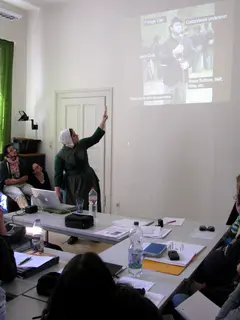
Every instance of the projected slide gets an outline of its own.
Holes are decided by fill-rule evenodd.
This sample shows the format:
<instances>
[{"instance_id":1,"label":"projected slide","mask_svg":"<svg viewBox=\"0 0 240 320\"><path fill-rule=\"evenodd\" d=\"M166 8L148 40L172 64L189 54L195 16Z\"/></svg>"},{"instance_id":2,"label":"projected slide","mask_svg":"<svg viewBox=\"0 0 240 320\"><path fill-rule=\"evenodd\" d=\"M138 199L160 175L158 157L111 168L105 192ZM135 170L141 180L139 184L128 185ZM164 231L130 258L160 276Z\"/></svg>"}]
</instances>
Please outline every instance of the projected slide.
<instances>
[{"instance_id":1,"label":"projected slide","mask_svg":"<svg viewBox=\"0 0 240 320\"><path fill-rule=\"evenodd\" d=\"M226 101L230 99L231 89L232 56L233 38L233 1L227 0L208 4L201 5L147 15L141 17L141 40L142 40L140 57L142 72L143 93L142 97L136 97L131 99L143 100L145 105L177 104L200 103L206 103Z\"/></svg>"}]
</instances>

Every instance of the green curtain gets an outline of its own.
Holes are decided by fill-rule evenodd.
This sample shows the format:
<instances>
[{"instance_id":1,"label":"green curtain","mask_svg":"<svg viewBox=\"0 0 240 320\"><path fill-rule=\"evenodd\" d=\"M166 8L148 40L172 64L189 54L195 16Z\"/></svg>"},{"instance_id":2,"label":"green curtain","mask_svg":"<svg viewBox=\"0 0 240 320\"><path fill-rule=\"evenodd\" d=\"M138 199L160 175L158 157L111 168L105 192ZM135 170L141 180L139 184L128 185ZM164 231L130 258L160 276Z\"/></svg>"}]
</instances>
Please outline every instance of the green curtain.
<instances>
[{"instance_id":1,"label":"green curtain","mask_svg":"<svg viewBox=\"0 0 240 320\"><path fill-rule=\"evenodd\" d=\"M12 80L13 62L14 48L14 44L15 43L0 39L0 154L2 157L2 151L5 144L10 143L11 139L11 125L12 103Z\"/></svg>"}]
</instances>

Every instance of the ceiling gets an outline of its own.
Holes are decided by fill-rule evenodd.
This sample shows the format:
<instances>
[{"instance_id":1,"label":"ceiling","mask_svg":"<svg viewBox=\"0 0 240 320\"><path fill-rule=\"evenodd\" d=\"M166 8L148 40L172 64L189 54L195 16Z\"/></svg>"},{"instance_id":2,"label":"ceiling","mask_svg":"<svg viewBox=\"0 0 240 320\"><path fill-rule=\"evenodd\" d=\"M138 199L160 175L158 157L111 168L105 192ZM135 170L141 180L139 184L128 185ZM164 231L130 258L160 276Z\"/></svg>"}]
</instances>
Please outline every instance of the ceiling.
<instances>
[{"instance_id":1,"label":"ceiling","mask_svg":"<svg viewBox=\"0 0 240 320\"><path fill-rule=\"evenodd\" d=\"M74 0L0 0L3 2L11 4L22 9L29 10L36 8L39 8L45 6L49 4L57 3L70 2Z\"/></svg>"}]
</instances>

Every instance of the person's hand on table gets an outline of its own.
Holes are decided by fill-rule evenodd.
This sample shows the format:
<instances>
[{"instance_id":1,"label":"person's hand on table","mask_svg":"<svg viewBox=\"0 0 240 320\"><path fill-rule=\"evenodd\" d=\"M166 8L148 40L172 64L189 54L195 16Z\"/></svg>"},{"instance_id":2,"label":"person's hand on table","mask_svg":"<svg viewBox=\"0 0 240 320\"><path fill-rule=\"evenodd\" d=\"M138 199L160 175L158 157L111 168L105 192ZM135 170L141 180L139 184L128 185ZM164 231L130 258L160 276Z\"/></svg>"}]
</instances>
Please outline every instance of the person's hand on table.
<instances>
[{"instance_id":1,"label":"person's hand on table","mask_svg":"<svg viewBox=\"0 0 240 320\"><path fill-rule=\"evenodd\" d=\"M58 197L61 203L63 202L62 195L60 190L55 190Z\"/></svg>"}]
</instances>

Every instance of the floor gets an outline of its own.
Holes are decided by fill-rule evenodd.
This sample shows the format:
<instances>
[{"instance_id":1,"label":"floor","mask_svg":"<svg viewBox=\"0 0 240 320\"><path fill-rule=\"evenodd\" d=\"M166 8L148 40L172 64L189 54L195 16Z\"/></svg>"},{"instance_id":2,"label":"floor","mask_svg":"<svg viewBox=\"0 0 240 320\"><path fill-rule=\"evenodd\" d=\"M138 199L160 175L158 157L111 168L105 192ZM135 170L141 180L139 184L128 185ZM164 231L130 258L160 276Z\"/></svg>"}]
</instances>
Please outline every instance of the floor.
<instances>
[{"instance_id":1,"label":"floor","mask_svg":"<svg viewBox=\"0 0 240 320\"><path fill-rule=\"evenodd\" d=\"M59 234L53 233L49 233L49 242L55 244L59 245L64 251L74 253L79 253L90 252L88 251L99 253L111 247L111 245L103 243L97 243L89 241L82 240L78 240L77 244L72 245L68 245L67 241L70 237Z\"/></svg>"}]
</instances>

